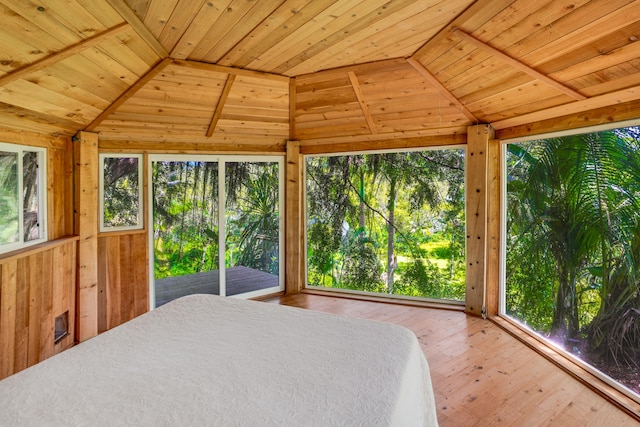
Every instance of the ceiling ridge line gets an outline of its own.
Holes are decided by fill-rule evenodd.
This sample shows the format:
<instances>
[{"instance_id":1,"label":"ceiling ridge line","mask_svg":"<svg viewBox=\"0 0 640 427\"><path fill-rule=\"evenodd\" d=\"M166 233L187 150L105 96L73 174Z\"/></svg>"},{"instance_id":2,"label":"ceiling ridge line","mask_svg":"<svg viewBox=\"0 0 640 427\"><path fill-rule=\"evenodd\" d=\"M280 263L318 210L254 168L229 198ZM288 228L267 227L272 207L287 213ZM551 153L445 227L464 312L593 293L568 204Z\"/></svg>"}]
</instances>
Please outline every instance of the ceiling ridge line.
<instances>
[{"instance_id":1,"label":"ceiling ridge line","mask_svg":"<svg viewBox=\"0 0 640 427\"><path fill-rule=\"evenodd\" d=\"M103 121L119 107L125 102L133 96L133 95L170 64L174 62L171 58L165 58L159 62L153 67L136 82L125 91L110 105L89 124L84 129L84 131L92 131Z\"/></svg>"},{"instance_id":2,"label":"ceiling ridge line","mask_svg":"<svg viewBox=\"0 0 640 427\"><path fill-rule=\"evenodd\" d=\"M461 112L471 121L474 123L480 123L479 119L465 107L463 103L454 95L434 76L418 61L412 58L407 58L406 61L430 83L438 89L443 96L444 96L458 108L460 108Z\"/></svg>"},{"instance_id":3,"label":"ceiling ridge line","mask_svg":"<svg viewBox=\"0 0 640 427\"><path fill-rule=\"evenodd\" d=\"M140 19L126 3L124 0L106 0L109 5L122 17L145 42L148 46L152 48L157 55L161 58L165 58L168 56L168 52L164 48L157 39Z\"/></svg>"},{"instance_id":4,"label":"ceiling ridge line","mask_svg":"<svg viewBox=\"0 0 640 427\"><path fill-rule=\"evenodd\" d=\"M449 30L465 23L474 17L478 12L480 10L490 7L494 0L477 0L473 2L465 9L457 15L449 22L423 44L413 53L412 57L420 57L429 49L432 42L440 37L446 36Z\"/></svg>"},{"instance_id":5,"label":"ceiling ridge line","mask_svg":"<svg viewBox=\"0 0 640 427\"><path fill-rule=\"evenodd\" d=\"M183 66L227 74L234 74L238 76L243 76L270 79L281 81L289 81L290 77L278 74L241 68L237 68L223 65L199 61L184 59L176 59L172 58L174 65Z\"/></svg>"},{"instance_id":6,"label":"ceiling ridge line","mask_svg":"<svg viewBox=\"0 0 640 427\"><path fill-rule=\"evenodd\" d=\"M460 38L476 46L477 48L497 57L518 70L525 73L534 78L548 84L577 100L586 100L586 96L556 80L540 72L494 47L476 38L472 35L454 26L451 31Z\"/></svg>"}]
</instances>

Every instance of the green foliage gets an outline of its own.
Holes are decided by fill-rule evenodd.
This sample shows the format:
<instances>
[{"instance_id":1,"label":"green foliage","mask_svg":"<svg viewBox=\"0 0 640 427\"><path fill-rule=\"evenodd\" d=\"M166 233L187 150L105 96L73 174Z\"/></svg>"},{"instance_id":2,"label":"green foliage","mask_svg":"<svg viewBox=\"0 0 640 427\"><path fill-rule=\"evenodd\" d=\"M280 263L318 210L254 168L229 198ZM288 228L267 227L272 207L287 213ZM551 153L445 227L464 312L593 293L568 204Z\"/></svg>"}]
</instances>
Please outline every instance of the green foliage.
<instances>
[{"instance_id":1,"label":"green foliage","mask_svg":"<svg viewBox=\"0 0 640 427\"><path fill-rule=\"evenodd\" d=\"M155 256L155 277L159 278L191 274L218 269L218 164L214 162L181 162L157 162L153 163ZM226 240L225 266L229 267L241 265L275 274L279 274L279 226L278 163L227 162L225 175L226 205Z\"/></svg>"},{"instance_id":2,"label":"green foliage","mask_svg":"<svg viewBox=\"0 0 640 427\"><path fill-rule=\"evenodd\" d=\"M254 168L243 185L235 187L237 192L234 203L228 200L227 207L228 216L227 251L239 253L235 263L230 261L229 266L241 265L278 275L279 267L279 234L278 189L278 175L277 164L254 164Z\"/></svg>"},{"instance_id":3,"label":"green foliage","mask_svg":"<svg viewBox=\"0 0 640 427\"><path fill-rule=\"evenodd\" d=\"M507 265L506 312L538 331L549 335L572 351L588 351L588 358L595 357L615 363L637 360L640 343L640 329L638 312L640 305L638 254L640 250L640 162L637 130L632 128L509 145L507 159ZM586 340L585 346L577 344Z\"/></svg>"},{"instance_id":4,"label":"green foliage","mask_svg":"<svg viewBox=\"0 0 640 427\"><path fill-rule=\"evenodd\" d=\"M385 284L381 278L382 269L373 242L366 239L357 238L357 234L351 241L344 245L342 268L339 280L340 286L349 289L373 292L384 292L384 288Z\"/></svg>"},{"instance_id":5,"label":"green foliage","mask_svg":"<svg viewBox=\"0 0 640 427\"><path fill-rule=\"evenodd\" d=\"M435 299L458 300L463 300L465 293L465 284L463 279L462 282L451 280L448 275L439 268L428 259L413 259L405 268L402 272L401 276L395 286L396 293L400 295L418 296Z\"/></svg>"},{"instance_id":6,"label":"green foliage","mask_svg":"<svg viewBox=\"0 0 640 427\"><path fill-rule=\"evenodd\" d=\"M128 226L138 225L139 221L138 215L140 203L139 174L138 158L120 157L107 157L104 162L103 198L104 212L104 225L109 227Z\"/></svg>"},{"instance_id":7,"label":"green foliage","mask_svg":"<svg viewBox=\"0 0 640 427\"><path fill-rule=\"evenodd\" d=\"M18 209L19 203L18 180L18 170L17 157L16 153L6 152L0 152L0 223L2 223L0 230L0 244L5 244L15 242L19 237L19 214Z\"/></svg>"},{"instance_id":8,"label":"green foliage","mask_svg":"<svg viewBox=\"0 0 640 427\"><path fill-rule=\"evenodd\" d=\"M166 277L183 275L218 269L218 214L217 203L218 171L216 163L200 162L153 162L154 232L155 277L158 279Z\"/></svg>"},{"instance_id":9,"label":"green foliage","mask_svg":"<svg viewBox=\"0 0 640 427\"><path fill-rule=\"evenodd\" d=\"M390 293L433 298L464 299L464 150L435 150L433 151L354 155L330 157L316 157L307 159L307 227L308 281L310 285L353 289L382 293ZM421 276L417 265L408 268L404 259L420 261L430 266ZM430 253L425 247L425 242L435 243L440 249ZM431 285L439 283L437 292Z\"/></svg>"}]
</instances>

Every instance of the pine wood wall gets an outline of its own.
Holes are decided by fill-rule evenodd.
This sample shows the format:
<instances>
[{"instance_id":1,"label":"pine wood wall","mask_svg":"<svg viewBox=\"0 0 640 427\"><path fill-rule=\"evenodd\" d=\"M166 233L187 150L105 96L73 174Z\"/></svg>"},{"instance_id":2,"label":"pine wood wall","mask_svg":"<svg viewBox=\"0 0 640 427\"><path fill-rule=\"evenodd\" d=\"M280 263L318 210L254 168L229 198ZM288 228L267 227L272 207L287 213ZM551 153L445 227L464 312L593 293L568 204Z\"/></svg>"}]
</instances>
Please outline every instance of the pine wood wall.
<instances>
[{"instance_id":1,"label":"pine wood wall","mask_svg":"<svg viewBox=\"0 0 640 427\"><path fill-rule=\"evenodd\" d=\"M75 326L73 320L75 316L75 305L77 238L71 236L73 232L72 186L73 166L70 150L71 144L67 138L47 138L36 135L0 131L0 141L47 148L47 192L48 242L0 256L0 379L8 376L70 347L74 342ZM55 317L68 312L68 335L54 343Z\"/></svg>"},{"instance_id":2,"label":"pine wood wall","mask_svg":"<svg viewBox=\"0 0 640 427\"><path fill-rule=\"evenodd\" d=\"M148 238L147 231L142 232L120 233L103 233L98 238L98 332L101 333L148 311L149 307Z\"/></svg>"}]
</instances>

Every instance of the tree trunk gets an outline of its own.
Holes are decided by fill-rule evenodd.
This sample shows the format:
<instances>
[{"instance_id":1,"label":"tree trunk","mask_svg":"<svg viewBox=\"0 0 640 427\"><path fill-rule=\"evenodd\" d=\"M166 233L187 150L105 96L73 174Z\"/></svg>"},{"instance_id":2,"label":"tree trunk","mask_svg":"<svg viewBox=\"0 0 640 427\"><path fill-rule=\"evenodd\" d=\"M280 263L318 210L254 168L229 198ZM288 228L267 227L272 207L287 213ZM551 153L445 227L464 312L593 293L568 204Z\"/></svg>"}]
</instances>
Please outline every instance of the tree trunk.
<instances>
[{"instance_id":1,"label":"tree trunk","mask_svg":"<svg viewBox=\"0 0 640 427\"><path fill-rule=\"evenodd\" d=\"M453 231L452 230L451 237L451 241L450 250L451 254L450 259L450 280L454 279L455 273L455 235Z\"/></svg>"},{"instance_id":2,"label":"tree trunk","mask_svg":"<svg viewBox=\"0 0 640 427\"><path fill-rule=\"evenodd\" d=\"M364 173L361 169L360 174L360 192L359 215L359 226L362 231L360 235L360 240L364 239L365 235L364 231L366 226L366 220L365 213L366 209L365 200L365 178Z\"/></svg>"},{"instance_id":3,"label":"tree trunk","mask_svg":"<svg viewBox=\"0 0 640 427\"><path fill-rule=\"evenodd\" d=\"M395 217L395 211L396 189L397 179L393 176L390 181L388 203L388 207L389 211L387 227L388 234L387 257L387 285L388 291L391 295L394 290L394 273L396 268L394 255L395 247L395 223L394 225Z\"/></svg>"},{"instance_id":4,"label":"tree trunk","mask_svg":"<svg viewBox=\"0 0 640 427\"><path fill-rule=\"evenodd\" d=\"M553 309L553 316L551 328L551 336L560 339L564 342L567 335L566 312L567 306L567 294L568 286L566 274L560 274L558 289L555 299L555 303Z\"/></svg>"},{"instance_id":5,"label":"tree trunk","mask_svg":"<svg viewBox=\"0 0 640 427\"><path fill-rule=\"evenodd\" d=\"M186 168L186 163L182 161L181 166L181 176L180 183L182 184L180 187L182 191L181 214L181 222L179 234L179 246L178 259L182 260L184 242L185 240L184 236L185 220L186 212L185 207L187 199L187 188L189 176L189 172ZM182 172L184 171L184 177Z\"/></svg>"},{"instance_id":6,"label":"tree trunk","mask_svg":"<svg viewBox=\"0 0 640 427\"><path fill-rule=\"evenodd\" d=\"M579 335L579 326L576 290L576 278L572 268L563 265L560 272L558 292L557 292L551 328L551 335L560 339L564 342L568 339L577 339Z\"/></svg>"}]
</instances>

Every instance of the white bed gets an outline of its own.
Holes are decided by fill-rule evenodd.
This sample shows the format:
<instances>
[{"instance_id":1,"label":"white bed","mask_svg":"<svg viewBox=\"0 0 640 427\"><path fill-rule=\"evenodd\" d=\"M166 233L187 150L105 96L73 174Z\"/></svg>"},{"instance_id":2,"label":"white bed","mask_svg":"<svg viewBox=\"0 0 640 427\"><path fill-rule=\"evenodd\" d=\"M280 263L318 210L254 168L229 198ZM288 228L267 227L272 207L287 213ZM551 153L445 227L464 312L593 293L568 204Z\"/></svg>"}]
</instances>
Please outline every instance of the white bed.
<instances>
[{"instance_id":1,"label":"white bed","mask_svg":"<svg viewBox=\"0 0 640 427\"><path fill-rule=\"evenodd\" d=\"M414 333L395 325L350 318L272 304L206 295L195 295L176 300L0 382L0 424L13 426L74 425L287 426L437 426L433 393L427 364Z\"/></svg>"}]
</instances>

